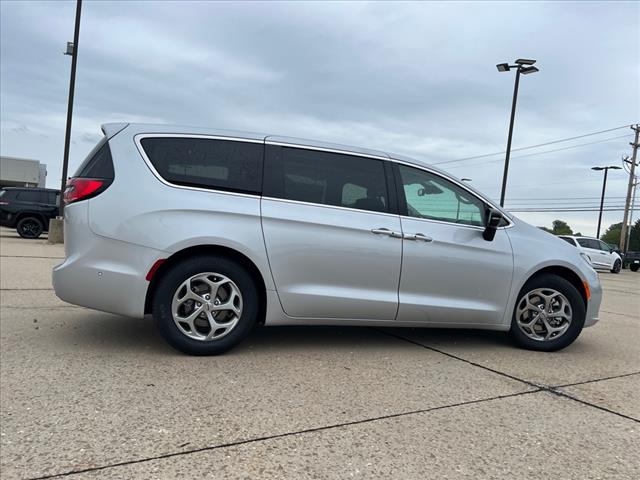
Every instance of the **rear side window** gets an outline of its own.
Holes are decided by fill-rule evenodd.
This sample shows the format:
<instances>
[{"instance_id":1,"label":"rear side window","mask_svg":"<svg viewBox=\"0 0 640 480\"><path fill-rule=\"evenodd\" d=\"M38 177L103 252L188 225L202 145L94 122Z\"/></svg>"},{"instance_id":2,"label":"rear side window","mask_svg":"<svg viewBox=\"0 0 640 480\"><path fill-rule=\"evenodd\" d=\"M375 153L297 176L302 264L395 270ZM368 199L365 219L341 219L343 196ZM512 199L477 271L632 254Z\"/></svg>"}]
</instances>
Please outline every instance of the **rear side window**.
<instances>
[{"instance_id":1,"label":"rear side window","mask_svg":"<svg viewBox=\"0 0 640 480\"><path fill-rule=\"evenodd\" d=\"M76 173L75 177L103 179L114 179L114 174L113 163L109 145L105 136L89 154Z\"/></svg>"},{"instance_id":2,"label":"rear side window","mask_svg":"<svg viewBox=\"0 0 640 480\"><path fill-rule=\"evenodd\" d=\"M558 237L560 238L566 242L574 246L576 246L574 240L572 238L566 237Z\"/></svg>"},{"instance_id":3,"label":"rear side window","mask_svg":"<svg viewBox=\"0 0 640 480\"><path fill-rule=\"evenodd\" d=\"M40 203L45 203L45 193L40 191L28 190L22 190L17 192L15 199L18 201Z\"/></svg>"},{"instance_id":4,"label":"rear side window","mask_svg":"<svg viewBox=\"0 0 640 480\"><path fill-rule=\"evenodd\" d=\"M147 137L140 141L146 155L158 174L168 182L181 185L225 190L246 193L261 193L263 144L238 141L197 138L163 137Z\"/></svg>"},{"instance_id":5,"label":"rear side window","mask_svg":"<svg viewBox=\"0 0 640 480\"><path fill-rule=\"evenodd\" d=\"M267 149L267 164L265 172L265 195L274 197L320 204L345 207L378 212L389 212L389 202L383 162L379 160L356 156L295 148L274 146L269 145Z\"/></svg>"},{"instance_id":6,"label":"rear side window","mask_svg":"<svg viewBox=\"0 0 640 480\"><path fill-rule=\"evenodd\" d=\"M582 239L577 239L577 240L580 245L581 246L585 248L590 248L592 249L599 250L600 248L599 242L597 240L580 238Z\"/></svg>"},{"instance_id":7,"label":"rear side window","mask_svg":"<svg viewBox=\"0 0 640 480\"><path fill-rule=\"evenodd\" d=\"M59 200L58 197L58 193L56 192L46 192L46 197L47 201L46 203L53 205L57 205Z\"/></svg>"}]
</instances>

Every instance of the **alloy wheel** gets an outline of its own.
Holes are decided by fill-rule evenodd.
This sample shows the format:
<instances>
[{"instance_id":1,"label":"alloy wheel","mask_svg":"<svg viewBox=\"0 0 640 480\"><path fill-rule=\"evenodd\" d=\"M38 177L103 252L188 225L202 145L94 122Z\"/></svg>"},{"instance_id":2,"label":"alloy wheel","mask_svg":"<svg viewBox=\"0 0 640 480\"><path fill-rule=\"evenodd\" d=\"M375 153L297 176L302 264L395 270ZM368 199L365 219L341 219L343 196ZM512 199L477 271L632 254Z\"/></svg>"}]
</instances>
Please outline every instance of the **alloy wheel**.
<instances>
[{"instance_id":1,"label":"alloy wheel","mask_svg":"<svg viewBox=\"0 0 640 480\"><path fill-rule=\"evenodd\" d=\"M570 302L562 293L550 288L538 288L527 293L519 301L516 313L516 322L519 329L528 337L537 341L548 341L557 339L567 331L572 321L572 310Z\"/></svg>"},{"instance_id":2,"label":"alloy wheel","mask_svg":"<svg viewBox=\"0 0 640 480\"><path fill-rule=\"evenodd\" d=\"M37 237L40 233L40 226L38 222L34 220L24 220L20 225L20 232L24 237L31 238Z\"/></svg>"},{"instance_id":3,"label":"alloy wheel","mask_svg":"<svg viewBox=\"0 0 640 480\"><path fill-rule=\"evenodd\" d=\"M224 275L213 272L206 272L191 276L179 285L174 294L172 302L172 316L175 324L182 333L192 339L203 341L212 341L222 338L232 331L242 316L243 303L241 291L233 281Z\"/></svg>"}]
</instances>

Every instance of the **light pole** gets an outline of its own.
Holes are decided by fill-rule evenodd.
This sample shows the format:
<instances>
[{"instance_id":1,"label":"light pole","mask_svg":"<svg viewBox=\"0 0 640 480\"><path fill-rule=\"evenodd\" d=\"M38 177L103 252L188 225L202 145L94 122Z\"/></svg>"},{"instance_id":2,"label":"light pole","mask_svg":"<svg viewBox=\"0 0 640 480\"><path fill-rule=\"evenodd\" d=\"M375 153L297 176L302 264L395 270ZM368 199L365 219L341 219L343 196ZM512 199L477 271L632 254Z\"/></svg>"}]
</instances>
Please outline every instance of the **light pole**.
<instances>
[{"instance_id":1,"label":"light pole","mask_svg":"<svg viewBox=\"0 0 640 480\"><path fill-rule=\"evenodd\" d=\"M618 166L607 166L605 167L592 167L591 169L596 171L600 171L604 170L604 174L602 192L600 206L596 238L600 238L601 223L603 210L603 206L605 195L606 186L608 171L610 169L622 169Z\"/></svg>"},{"instance_id":2,"label":"light pole","mask_svg":"<svg viewBox=\"0 0 640 480\"><path fill-rule=\"evenodd\" d=\"M533 66L536 62L536 60L526 59L517 59L514 65L510 65L507 63L503 63L496 65L499 72L506 72L516 68L516 73L510 121L505 160L500 201L500 205L504 206L507 179L510 156L515 115L520 76L521 74L526 75L540 71L537 67Z\"/></svg>"},{"instance_id":3,"label":"light pole","mask_svg":"<svg viewBox=\"0 0 640 480\"><path fill-rule=\"evenodd\" d=\"M80 24L82 0L77 0L76 9L74 35L74 39L71 45L68 41L65 55L71 55L72 57L68 102L65 139L60 196L59 212L59 216L63 217L64 206L63 197L66 186L68 167L69 154L72 119L76 72L79 37Z\"/></svg>"}]
</instances>

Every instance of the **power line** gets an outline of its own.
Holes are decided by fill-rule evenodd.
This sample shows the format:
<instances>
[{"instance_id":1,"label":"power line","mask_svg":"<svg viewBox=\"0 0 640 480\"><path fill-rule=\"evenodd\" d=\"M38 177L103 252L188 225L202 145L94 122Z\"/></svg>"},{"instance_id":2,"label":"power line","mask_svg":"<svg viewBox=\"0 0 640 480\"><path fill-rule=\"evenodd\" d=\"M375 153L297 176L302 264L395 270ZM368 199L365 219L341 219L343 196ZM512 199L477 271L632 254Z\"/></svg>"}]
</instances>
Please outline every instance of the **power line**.
<instances>
[{"instance_id":1,"label":"power line","mask_svg":"<svg viewBox=\"0 0 640 480\"><path fill-rule=\"evenodd\" d=\"M562 212L600 212L599 208L581 209L560 209L562 208L554 209L514 209L506 208L507 211L515 213L525 213L529 212L534 213L542 213L549 212L547 213ZM615 212L624 211L624 207L608 208L604 208L602 212Z\"/></svg>"},{"instance_id":2,"label":"power line","mask_svg":"<svg viewBox=\"0 0 640 480\"><path fill-rule=\"evenodd\" d=\"M569 137L538 144L512 149L512 151L521 151L564 142L577 139L582 138L617 130L629 127L631 125L627 124L622 126L589 133L572 137ZM457 159L434 163L433 165L445 164L488 157L507 153L504 151Z\"/></svg>"},{"instance_id":3,"label":"power line","mask_svg":"<svg viewBox=\"0 0 640 480\"><path fill-rule=\"evenodd\" d=\"M583 183L596 182L600 183L603 182L599 179L591 179L587 180L566 181L560 182L545 182L542 184L545 187L549 185L562 185L579 183ZM530 184L512 185L511 188L520 188L535 187L539 187L541 186L540 182L536 184ZM484 188L495 188L495 186L489 187L478 187L474 187L481 190Z\"/></svg>"},{"instance_id":4,"label":"power line","mask_svg":"<svg viewBox=\"0 0 640 480\"><path fill-rule=\"evenodd\" d=\"M521 158L540 155L572 149L581 147L591 145L602 143L622 138L628 137L628 135L623 135L619 136L613 137L592 142L588 142L574 145L566 147L538 152L511 157L512 159ZM495 160L491 160L472 164L467 164L447 167L450 169L453 168L467 167L471 167L491 163L498 163L503 161L503 159L499 159ZM433 164L438 166L438 163Z\"/></svg>"}]
</instances>

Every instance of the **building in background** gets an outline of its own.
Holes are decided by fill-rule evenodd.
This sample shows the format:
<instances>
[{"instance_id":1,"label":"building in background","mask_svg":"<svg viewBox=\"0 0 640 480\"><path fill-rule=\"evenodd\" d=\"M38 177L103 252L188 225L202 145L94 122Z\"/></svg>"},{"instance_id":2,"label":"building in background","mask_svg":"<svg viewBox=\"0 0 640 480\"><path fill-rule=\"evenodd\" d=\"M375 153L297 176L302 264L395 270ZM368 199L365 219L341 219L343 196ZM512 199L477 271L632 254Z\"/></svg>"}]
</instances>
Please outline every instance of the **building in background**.
<instances>
[{"instance_id":1,"label":"building in background","mask_svg":"<svg viewBox=\"0 0 640 480\"><path fill-rule=\"evenodd\" d=\"M0 187L45 187L47 173L46 164L43 164L36 160L25 159L13 157L8 157L2 156L0 159Z\"/></svg>"}]
</instances>

